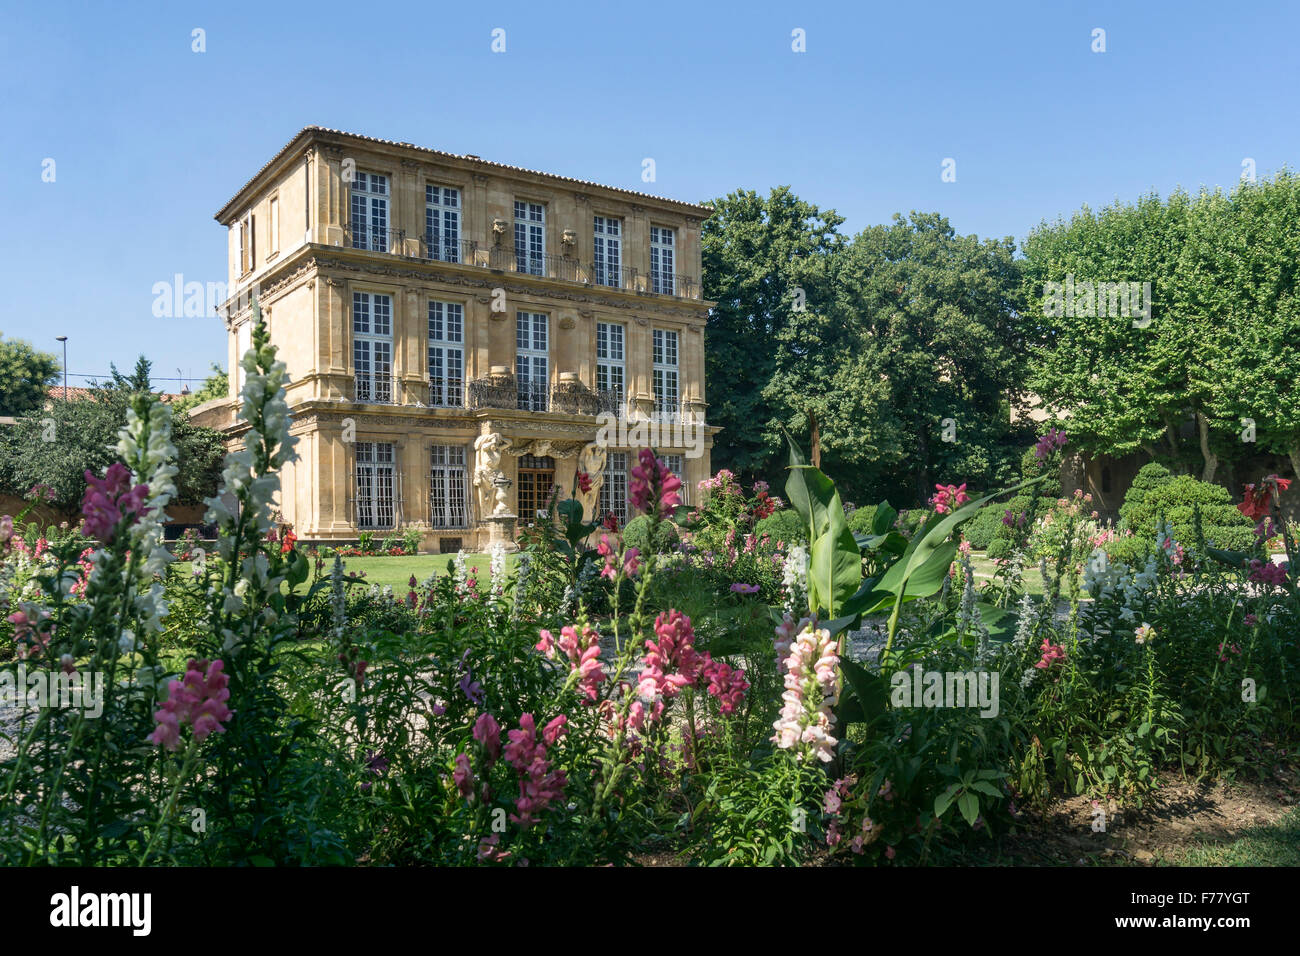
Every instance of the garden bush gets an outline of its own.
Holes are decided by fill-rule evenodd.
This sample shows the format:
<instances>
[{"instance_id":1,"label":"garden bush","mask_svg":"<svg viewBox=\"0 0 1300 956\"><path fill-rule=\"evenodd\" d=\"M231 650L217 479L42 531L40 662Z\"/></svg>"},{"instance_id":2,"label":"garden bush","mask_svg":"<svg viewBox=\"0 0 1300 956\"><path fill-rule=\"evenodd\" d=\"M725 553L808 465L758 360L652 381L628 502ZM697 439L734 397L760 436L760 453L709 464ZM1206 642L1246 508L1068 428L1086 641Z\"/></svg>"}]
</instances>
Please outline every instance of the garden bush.
<instances>
[{"instance_id":1,"label":"garden bush","mask_svg":"<svg viewBox=\"0 0 1300 956\"><path fill-rule=\"evenodd\" d=\"M978 512L963 528L963 535L975 550L987 550L998 531L1003 525L1002 521L1004 510L995 503L990 503Z\"/></svg>"},{"instance_id":2,"label":"garden bush","mask_svg":"<svg viewBox=\"0 0 1300 956\"><path fill-rule=\"evenodd\" d=\"M1202 534L1207 544L1225 550L1248 551L1255 545L1254 524L1237 509L1228 490L1219 485L1202 481L1190 475L1172 475L1162 465L1151 463L1141 469L1121 508L1121 527L1131 530L1137 539L1154 540L1159 520L1169 523L1174 540L1190 550L1196 539L1196 515L1198 511Z\"/></svg>"},{"instance_id":3,"label":"garden bush","mask_svg":"<svg viewBox=\"0 0 1300 956\"><path fill-rule=\"evenodd\" d=\"M848 525L851 531L858 534L871 534L874 518L878 508L874 505L858 506L848 517Z\"/></svg>"},{"instance_id":4,"label":"garden bush","mask_svg":"<svg viewBox=\"0 0 1300 956\"><path fill-rule=\"evenodd\" d=\"M807 525L794 509L786 508L777 511L756 523L755 532L760 538L766 533L772 542L782 542L787 545L807 544ZM852 530L856 530L852 516L849 521L849 525ZM855 516L865 510L869 510L874 513L873 509L858 509Z\"/></svg>"},{"instance_id":5,"label":"garden bush","mask_svg":"<svg viewBox=\"0 0 1300 956\"><path fill-rule=\"evenodd\" d=\"M653 553L662 554L673 550L678 542L679 536L675 525L669 521L661 521L654 525L652 541L651 536L652 521L647 515L640 515L627 523L622 533L625 546L637 548L642 555Z\"/></svg>"}]
</instances>

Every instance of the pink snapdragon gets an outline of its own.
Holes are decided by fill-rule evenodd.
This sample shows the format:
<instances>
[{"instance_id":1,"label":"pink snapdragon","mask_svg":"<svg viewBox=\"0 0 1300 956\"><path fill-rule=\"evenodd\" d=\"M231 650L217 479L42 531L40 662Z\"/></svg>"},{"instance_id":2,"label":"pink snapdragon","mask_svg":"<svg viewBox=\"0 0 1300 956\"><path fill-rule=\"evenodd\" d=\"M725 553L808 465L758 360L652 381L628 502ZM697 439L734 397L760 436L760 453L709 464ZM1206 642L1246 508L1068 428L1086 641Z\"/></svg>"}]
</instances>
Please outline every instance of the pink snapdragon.
<instances>
[{"instance_id":1,"label":"pink snapdragon","mask_svg":"<svg viewBox=\"0 0 1300 956\"><path fill-rule=\"evenodd\" d=\"M750 685L745 679L744 671L732 668L724 662L714 661L706 652L700 680L706 684L708 693L718 699L720 712L724 714L730 714L741 704Z\"/></svg>"},{"instance_id":2,"label":"pink snapdragon","mask_svg":"<svg viewBox=\"0 0 1300 956\"><path fill-rule=\"evenodd\" d=\"M605 677L600 659L599 632L587 625L583 625L581 634L572 626L563 627L558 640L546 629L540 630L540 638L535 647L551 659L555 659L557 647L569 660L571 677L576 674L579 688L589 705L595 703L598 697L599 688Z\"/></svg>"},{"instance_id":3,"label":"pink snapdragon","mask_svg":"<svg viewBox=\"0 0 1300 956\"><path fill-rule=\"evenodd\" d=\"M642 448L638 454L639 464L632 469L628 490L628 499L634 509L641 512L666 514L682 503L679 491L682 484L680 478L671 472L663 460L656 457L650 448Z\"/></svg>"},{"instance_id":4,"label":"pink snapdragon","mask_svg":"<svg viewBox=\"0 0 1300 956\"><path fill-rule=\"evenodd\" d=\"M178 750L180 726L190 724L195 741L202 742L211 732L224 733L226 728L221 724L234 716L225 702L229 699L228 676L222 672L224 665L220 659L213 661L191 659L182 680L172 680L168 687L169 694L161 709L153 713L158 725L148 739L170 751Z\"/></svg>"},{"instance_id":5,"label":"pink snapdragon","mask_svg":"<svg viewBox=\"0 0 1300 956\"><path fill-rule=\"evenodd\" d=\"M472 798L475 779L470 763L469 755L462 752L455 759L455 766L452 774L454 783L463 798L468 800Z\"/></svg>"},{"instance_id":6,"label":"pink snapdragon","mask_svg":"<svg viewBox=\"0 0 1300 956\"><path fill-rule=\"evenodd\" d=\"M781 749L798 749L800 758L811 755L826 763L833 759L836 740L830 733L835 721L832 710L837 702L840 690L837 645L828 630L808 625L793 641L786 662L782 711L773 726L776 732L771 739Z\"/></svg>"},{"instance_id":7,"label":"pink snapdragon","mask_svg":"<svg viewBox=\"0 0 1300 956\"><path fill-rule=\"evenodd\" d=\"M694 685L699 678L706 660L694 648L695 635L690 618L672 608L668 613L658 615L655 622L656 640L646 639L646 650L637 688L639 697L649 699L661 695L666 699L674 698L682 687Z\"/></svg>"},{"instance_id":8,"label":"pink snapdragon","mask_svg":"<svg viewBox=\"0 0 1300 956\"><path fill-rule=\"evenodd\" d=\"M492 715L486 712L479 715L475 723L472 733L473 739L484 746L490 762L495 762L501 756L501 747L500 726Z\"/></svg>"},{"instance_id":9,"label":"pink snapdragon","mask_svg":"<svg viewBox=\"0 0 1300 956\"><path fill-rule=\"evenodd\" d=\"M563 771L551 770L546 745L537 739L534 717L526 712L520 718L520 729L510 731L504 753L507 761L519 774L519 796L516 802L517 813L510 816L510 820L527 829L536 821L536 815L544 812L551 803L563 799L563 790L567 780Z\"/></svg>"},{"instance_id":10,"label":"pink snapdragon","mask_svg":"<svg viewBox=\"0 0 1300 956\"><path fill-rule=\"evenodd\" d=\"M105 544L109 543L118 525L124 517L137 516L143 512L149 489L147 484L130 485L131 472L123 463L115 462L107 470L103 479L97 478L88 469L85 473L87 485L82 504L85 534Z\"/></svg>"},{"instance_id":11,"label":"pink snapdragon","mask_svg":"<svg viewBox=\"0 0 1300 956\"><path fill-rule=\"evenodd\" d=\"M50 612L36 604L24 602L19 604L19 609L5 618L14 628L14 640L18 645L17 653L20 658L28 658L38 656L47 649L54 627L46 628L46 622L50 616Z\"/></svg>"},{"instance_id":12,"label":"pink snapdragon","mask_svg":"<svg viewBox=\"0 0 1300 956\"><path fill-rule=\"evenodd\" d=\"M1048 638L1044 638L1041 646L1042 654L1041 659L1032 666L1038 669L1045 670L1051 667L1053 663L1059 660L1063 661L1066 655L1062 646L1052 644Z\"/></svg>"},{"instance_id":13,"label":"pink snapdragon","mask_svg":"<svg viewBox=\"0 0 1300 956\"><path fill-rule=\"evenodd\" d=\"M1287 564L1252 559L1249 564L1250 571L1249 580L1258 583L1285 587L1287 583Z\"/></svg>"}]
</instances>

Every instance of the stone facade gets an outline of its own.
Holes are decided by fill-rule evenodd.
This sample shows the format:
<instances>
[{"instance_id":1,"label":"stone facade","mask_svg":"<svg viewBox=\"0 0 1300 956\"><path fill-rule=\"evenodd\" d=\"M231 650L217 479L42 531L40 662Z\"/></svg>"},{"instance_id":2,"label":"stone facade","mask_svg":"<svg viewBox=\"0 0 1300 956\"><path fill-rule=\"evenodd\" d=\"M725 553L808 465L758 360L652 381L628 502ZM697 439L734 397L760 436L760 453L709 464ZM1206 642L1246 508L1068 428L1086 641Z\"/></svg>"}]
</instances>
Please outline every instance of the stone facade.
<instances>
[{"instance_id":1,"label":"stone facade","mask_svg":"<svg viewBox=\"0 0 1300 956\"><path fill-rule=\"evenodd\" d=\"M196 419L238 435L239 358L249 345L254 295L291 379L288 392L299 459L282 474L280 513L303 540L342 541L417 527L426 549L483 548L491 536L513 537L512 515L531 521L552 480L568 495L578 469L599 470L589 502L602 510L623 511L623 466L630 470L636 453L626 434L600 432L617 419L679 426L659 433L658 453L679 456L688 489L709 474L713 428L705 425L704 329L709 307L700 292L700 225L711 209L395 142L311 127L300 132L215 217L229 230L229 298L222 309L229 334L230 398L196 409Z\"/></svg>"}]
</instances>

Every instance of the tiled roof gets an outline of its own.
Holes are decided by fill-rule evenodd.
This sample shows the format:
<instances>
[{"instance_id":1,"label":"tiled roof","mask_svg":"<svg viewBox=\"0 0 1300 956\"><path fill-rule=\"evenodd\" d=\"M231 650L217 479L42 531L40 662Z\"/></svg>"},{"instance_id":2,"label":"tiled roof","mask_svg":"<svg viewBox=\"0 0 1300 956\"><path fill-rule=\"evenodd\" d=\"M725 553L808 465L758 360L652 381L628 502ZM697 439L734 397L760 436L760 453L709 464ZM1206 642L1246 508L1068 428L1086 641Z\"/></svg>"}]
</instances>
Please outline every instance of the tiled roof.
<instances>
[{"instance_id":1,"label":"tiled roof","mask_svg":"<svg viewBox=\"0 0 1300 956\"><path fill-rule=\"evenodd\" d=\"M66 390L68 401L88 400L94 397L97 390L85 387L68 386ZM61 400L64 396L64 388L61 384L48 387L47 394L50 399ZM165 403L171 403L182 396L172 393L154 393L159 400Z\"/></svg>"},{"instance_id":2,"label":"tiled roof","mask_svg":"<svg viewBox=\"0 0 1300 956\"><path fill-rule=\"evenodd\" d=\"M479 167L529 174L571 184L607 190L656 202L670 204L696 213L705 218L713 211L710 207L579 179L486 160L471 154L456 154L404 142L388 140L315 125L310 125L303 128L252 177L238 191L213 217L220 222L243 193L274 165L300 140L313 134L328 134L366 142L415 150L438 158L453 159L471 163Z\"/></svg>"}]
</instances>

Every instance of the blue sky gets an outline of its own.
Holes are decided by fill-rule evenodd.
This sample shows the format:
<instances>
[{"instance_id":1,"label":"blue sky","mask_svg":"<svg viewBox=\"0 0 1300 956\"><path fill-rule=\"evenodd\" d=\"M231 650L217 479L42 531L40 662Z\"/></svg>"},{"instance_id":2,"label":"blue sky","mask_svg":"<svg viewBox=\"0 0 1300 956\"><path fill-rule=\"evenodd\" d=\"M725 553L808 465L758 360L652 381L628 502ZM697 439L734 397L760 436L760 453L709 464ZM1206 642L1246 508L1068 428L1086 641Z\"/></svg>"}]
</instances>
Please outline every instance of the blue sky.
<instances>
[{"instance_id":1,"label":"blue sky","mask_svg":"<svg viewBox=\"0 0 1300 956\"><path fill-rule=\"evenodd\" d=\"M7 278L0 332L58 352L55 335L68 335L70 372L99 375L148 354L156 376L203 375L211 361L225 362L225 332L218 318L154 318L152 286L181 272L188 282L225 279L225 240L212 214L303 125L319 124L690 200L789 183L801 197L846 216L848 233L911 210L939 210L963 233L1021 239L1036 222L1148 191L1234 184L1248 156L1261 174L1300 162L1299 61L1293 50L1300 14L1288 5L1205 3L783 3L323 3L9 3L0 27L0 81L4 98L0 249ZM644 157L656 159L657 182L640 182ZM491 52L491 31L506 30L506 53ZM1091 52L1093 29L1105 29L1106 53ZM956 160L956 182L941 182L943 159ZM193 29L206 32L206 53L191 52ZM795 28L806 31L806 53L790 49ZM55 159L55 182L41 181L46 158Z\"/></svg>"}]
</instances>

